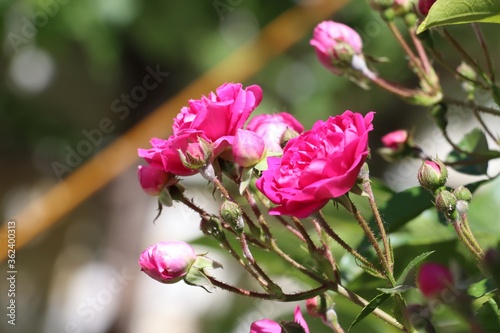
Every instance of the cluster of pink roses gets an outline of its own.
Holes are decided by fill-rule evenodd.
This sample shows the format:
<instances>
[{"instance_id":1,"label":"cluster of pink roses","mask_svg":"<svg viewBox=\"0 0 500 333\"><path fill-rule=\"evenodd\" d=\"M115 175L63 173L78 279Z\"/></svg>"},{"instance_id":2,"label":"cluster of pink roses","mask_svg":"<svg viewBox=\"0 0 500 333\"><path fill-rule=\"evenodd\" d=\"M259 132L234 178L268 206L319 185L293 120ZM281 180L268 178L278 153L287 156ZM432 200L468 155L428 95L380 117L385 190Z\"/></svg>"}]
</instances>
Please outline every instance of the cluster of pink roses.
<instances>
[{"instance_id":1,"label":"cluster of pink roses","mask_svg":"<svg viewBox=\"0 0 500 333\"><path fill-rule=\"evenodd\" d=\"M197 173L199 169L218 157L236 162L241 167L252 167L269 154L267 158L268 168L257 181L257 188L278 206L270 211L273 215L291 215L301 218L306 217L323 207L330 199L338 197L348 192L354 184L360 169L368 154L368 132L372 130L373 112L369 113L364 117L360 114L347 111L326 121L318 121L309 131L303 132L303 127L291 114L257 115L243 128L253 110L258 106L262 98L262 89L255 85L243 89L241 84L227 83L218 88L216 92L200 99L189 101L189 106L183 108L174 121L173 134L166 140L155 138L151 139L152 149L139 149L139 156L143 158L149 165L139 167L139 180L145 192L151 195L158 195L164 187L174 182L175 176L188 176ZM284 148L280 145L288 141Z\"/></svg>"}]
</instances>

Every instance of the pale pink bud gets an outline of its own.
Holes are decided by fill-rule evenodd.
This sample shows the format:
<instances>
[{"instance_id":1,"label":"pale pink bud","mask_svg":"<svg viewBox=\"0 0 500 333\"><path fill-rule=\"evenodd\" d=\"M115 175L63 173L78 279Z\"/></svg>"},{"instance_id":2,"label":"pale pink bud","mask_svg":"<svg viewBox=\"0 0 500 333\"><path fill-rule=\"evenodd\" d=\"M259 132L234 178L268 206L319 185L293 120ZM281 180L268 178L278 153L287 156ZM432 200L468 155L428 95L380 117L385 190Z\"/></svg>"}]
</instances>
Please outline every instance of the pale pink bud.
<instances>
[{"instance_id":1,"label":"pale pink bud","mask_svg":"<svg viewBox=\"0 0 500 333\"><path fill-rule=\"evenodd\" d=\"M193 248L185 242L171 241L169 242L162 242L151 246L142 252L139 261L139 265L141 266L141 270L154 279L163 283L168 283L168 284L177 282L185 276L196 259L196 254Z\"/></svg>"},{"instance_id":2,"label":"pale pink bud","mask_svg":"<svg viewBox=\"0 0 500 333\"><path fill-rule=\"evenodd\" d=\"M404 146L408 138L408 132L405 130L397 130L384 135L381 139L381 140L385 147L389 148L396 151L402 149Z\"/></svg>"},{"instance_id":3,"label":"pale pink bud","mask_svg":"<svg viewBox=\"0 0 500 333\"><path fill-rule=\"evenodd\" d=\"M324 66L337 75L342 75L345 70L339 67L349 67L355 54L360 54L362 50L362 40L358 33L348 26L343 24L331 21L323 21L316 26L313 33L313 37L310 41L310 45L314 47L319 60Z\"/></svg>"},{"instance_id":4,"label":"pale pink bud","mask_svg":"<svg viewBox=\"0 0 500 333\"><path fill-rule=\"evenodd\" d=\"M290 114L285 112L275 114L263 114L255 116L247 125L247 129L256 133L264 140L268 152L281 154L283 151L283 144L295 134L295 136L303 132L304 129L301 123Z\"/></svg>"},{"instance_id":5,"label":"pale pink bud","mask_svg":"<svg viewBox=\"0 0 500 333\"><path fill-rule=\"evenodd\" d=\"M138 166L138 177L140 185L146 194L153 196L157 196L161 193L162 189L166 186L173 177L172 175L157 167L150 165L144 166Z\"/></svg>"},{"instance_id":6,"label":"pale pink bud","mask_svg":"<svg viewBox=\"0 0 500 333\"><path fill-rule=\"evenodd\" d=\"M446 266L436 263L427 263L422 265L421 265L417 275L417 285L420 290L425 297L429 299L439 298L443 292L448 290L453 287L454 280L451 272Z\"/></svg>"},{"instance_id":7,"label":"pale pink bud","mask_svg":"<svg viewBox=\"0 0 500 333\"><path fill-rule=\"evenodd\" d=\"M255 165L259 162L265 157L266 153L266 147L264 141L257 133L248 130L238 129L236 136L234 138L232 149L233 158L237 164L243 167L251 167Z\"/></svg>"},{"instance_id":8,"label":"pale pink bud","mask_svg":"<svg viewBox=\"0 0 500 333\"><path fill-rule=\"evenodd\" d=\"M420 13L424 16L426 16L428 13L433 4L437 1L435 0L419 0L418 2L418 6Z\"/></svg>"}]
</instances>

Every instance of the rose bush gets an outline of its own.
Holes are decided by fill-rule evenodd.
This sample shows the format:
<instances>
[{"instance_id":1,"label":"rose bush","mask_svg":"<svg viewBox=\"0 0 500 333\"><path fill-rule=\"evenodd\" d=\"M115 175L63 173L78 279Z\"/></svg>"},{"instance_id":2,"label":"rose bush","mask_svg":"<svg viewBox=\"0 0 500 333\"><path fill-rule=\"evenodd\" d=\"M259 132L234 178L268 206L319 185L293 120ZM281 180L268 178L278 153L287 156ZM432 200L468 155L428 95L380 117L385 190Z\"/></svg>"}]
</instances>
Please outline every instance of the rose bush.
<instances>
[{"instance_id":1,"label":"rose bush","mask_svg":"<svg viewBox=\"0 0 500 333\"><path fill-rule=\"evenodd\" d=\"M331 199L341 196L349 191L354 184L360 170L368 155L368 132L373 129L372 122L374 113L370 112L364 118L361 114L346 111L342 115L331 117L326 121L319 121L315 123L312 129L289 141L285 147L282 158L274 157L267 157L268 167L257 181L257 188L272 202L279 205L269 211L271 215L290 215L300 218L304 218L319 210Z\"/></svg>"}]
</instances>

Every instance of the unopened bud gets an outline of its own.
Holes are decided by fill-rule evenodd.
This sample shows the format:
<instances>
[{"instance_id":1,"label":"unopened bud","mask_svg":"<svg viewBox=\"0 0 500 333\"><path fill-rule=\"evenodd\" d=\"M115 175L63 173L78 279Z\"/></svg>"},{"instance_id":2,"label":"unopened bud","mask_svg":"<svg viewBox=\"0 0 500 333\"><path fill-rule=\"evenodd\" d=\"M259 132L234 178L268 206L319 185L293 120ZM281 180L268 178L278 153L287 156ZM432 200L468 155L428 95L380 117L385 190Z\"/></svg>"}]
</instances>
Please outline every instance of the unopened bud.
<instances>
[{"instance_id":1,"label":"unopened bud","mask_svg":"<svg viewBox=\"0 0 500 333\"><path fill-rule=\"evenodd\" d=\"M455 211L457 203L457 200L454 195L450 192L446 190L444 190L439 192L436 198L435 203L437 209L447 215L451 214Z\"/></svg>"},{"instance_id":2,"label":"unopened bud","mask_svg":"<svg viewBox=\"0 0 500 333\"><path fill-rule=\"evenodd\" d=\"M211 144L205 140L200 137L196 143L189 143L187 148L184 152L179 148L178 152L182 163L186 168L194 170L198 170L204 167L209 164L213 154L213 148Z\"/></svg>"},{"instance_id":3,"label":"unopened bud","mask_svg":"<svg viewBox=\"0 0 500 333\"><path fill-rule=\"evenodd\" d=\"M434 193L439 189L444 186L447 180L448 174L447 169L443 162L438 159L428 160L424 161L418 172L417 178L421 186Z\"/></svg>"},{"instance_id":4,"label":"unopened bud","mask_svg":"<svg viewBox=\"0 0 500 333\"><path fill-rule=\"evenodd\" d=\"M470 190L463 186L460 186L453 190L453 194L456 198L458 200L467 201L465 202L470 202L472 198L472 194Z\"/></svg>"},{"instance_id":5,"label":"unopened bud","mask_svg":"<svg viewBox=\"0 0 500 333\"><path fill-rule=\"evenodd\" d=\"M235 162L242 167L248 168L256 165L265 157L266 153L266 147L263 139L256 133L252 131L248 130L238 129L237 133L234 139L232 150L233 157Z\"/></svg>"},{"instance_id":6,"label":"unopened bud","mask_svg":"<svg viewBox=\"0 0 500 333\"><path fill-rule=\"evenodd\" d=\"M235 231L239 233L243 231L244 226L244 222L242 217L242 213L241 209L238 204L230 201L224 201L220 208L220 214L222 219L232 227Z\"/></svg>"},{"instance_id":7,"label":"unopened bud","mask_svg":"<svg viewBox=\"0 0 500 333\"><path fill-rule=\"evenodd\" d=\"M323 21L315 27L310 43L315 49L318 58L323 65L336 75L343 75L346 69L350 68L351 64L351 60L354 54L361 54L362 50L362 40L358 33L351 28L343 24L331 21Z\"/></svg>"},{"instance_id":8,"label":"unopened bud","mask_svg":"<svg viewBox=\"0 0 500 333\"><path fill-rule=\"evenodd\" d=\"M419 270L417 274L417 285L420 290L425 297L429 299L433 299L440 298L440 296L443 296L444 292L452 288L454 284L453 276L450 270L445 266L441 264L435 263L426 263L421 265Z\"/></svg>"},{"instance_id":9,"label":"unopened bud","mask_svg":"<svg viewBox=\"0 0 500 333\"><path fill-rule=\"evenodd\" d=\"M157 196L160 194L164 187L174 184L176 181L175 176L171 174L166 172L162 169L153 165L149 165L143 166L142 165L138 167L138 177L140 185L144 192L149 195L153 196Z\"/></svg>"},{"instance_id":10,"label":"unopened bud","mask_svg":"<svg viewBox=\"0 0 500 333\"><path fill-rule=\"evenodd\" d=\"M164 283L174 283L179 281L185 276L196 259L196 254L193 248L188 244L184 242L162 242L151 246L144 250L140 257L139 262L142 271L157 281Z\"/></svg>"}]
</instances>

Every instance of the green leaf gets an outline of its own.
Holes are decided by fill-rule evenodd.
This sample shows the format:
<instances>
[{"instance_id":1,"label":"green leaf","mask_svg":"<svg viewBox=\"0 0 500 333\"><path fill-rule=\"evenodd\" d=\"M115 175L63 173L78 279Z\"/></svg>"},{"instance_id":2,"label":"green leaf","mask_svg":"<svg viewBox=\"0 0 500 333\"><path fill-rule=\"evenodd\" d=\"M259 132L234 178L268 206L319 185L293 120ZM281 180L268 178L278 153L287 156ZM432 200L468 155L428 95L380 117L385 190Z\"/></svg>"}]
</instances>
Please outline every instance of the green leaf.
<instances>
[{"instance_id":1,"label":"green leaf","mask_svg":"<svg viewBox=\"0 0 500 333\"><path fill-rule=\"evenodd\" d=\"M434 3L425 19L418 28L417 33L420 33L429 28L441 26L478 22L493 23L500 23L500 2L497 0L439 0Z\"/></svg>"},{"instance_id":2,"label":"green leaf","mask_svg":"<svg viewBox=\"0 0 500 333\"><path fill-rule=\"evenodd\" d=\"M486 174L488 166L488 160L500 157L500 152L489 150L486 137L484 133L480 129L476 128L464 136L457 146L464 152L454 150L446 157L446 162L451 163L461 162L460 164L452 166L454 169L460 172L472 175L481 175ZM478 154L485 160L479 163L474 163L473 161L478 159Z\"/></svg>"},{"instance_id":3,"label":"green leaf","mask_svg":"<svg viewBox=\"0 0 500 333\"><path fill-rule=\"evenodd\" d=\"M432 202L433 198L431 194L426 190L419 186L417 186L395 194L388 200L386 202L382 202L379 206L380 214L388 224L387 227L389 232L391 233L396 231L402 227L407 223L418 216L423 212L433 206Z\"/></svg>"},{"instance_id":4,"label":"green leaf","mask_svg":"<svg viewBox=\"0 0 500 333\"><path fill-rule=\"evenodd\" d=\"M478 298L484 296L484 295L494 291L497 289L493 282L491 278L487 278L489 279L484 279L480 281L469 286L468 291L467 289L468 294L476 298Z\"/></svg>"},{"instance_id":5,"label":"green leaf","mask_svg":"<svg viewBox=\"0 0 500 333\"><path fill-rule=\"evenodd\" d=\"M399 277L396 282L397 285L402 285L406 279L407 276L410 271L421 262L431 254L435 252L434 251L430 251L421 254L413 259L406 267L403 271Z\"/></svg>"},{"instance_id":6,"label":"green leaf","mask_svg":"<svg viewBox=\"0 0 500 333\"><path fill-rule=\"evenodd\" d=\"M498 307L493 299L489 299L489 300L482 304L481 308L478 311L477 316L482 325L484 332L500 332L500 313Z\"/></svg>"},{"instance_id":7,"label":"green leaf","mask_svg":"<svg viewBox=\"0 0 500 333\"><path fill-rule=\"evenodd\" d=\"M399 294L411 289L413 289L416 287L409 285L398 285L398 286L391 288L376 288L383 293L391 295L395 294Z\"/></svg>"},{"instance_id":8,"label":"green leaf","mask_svg":"<svg viewBox=\"0 0 500 333\"><path fill-rule=\"evenodd\" d=\"M356 324L360 322L367 316L371 313L386 300L392 295L385 293L381 293L373 298L362 310L351 324L348 329L349 332Z\"/></svg>"}]
</instances>

